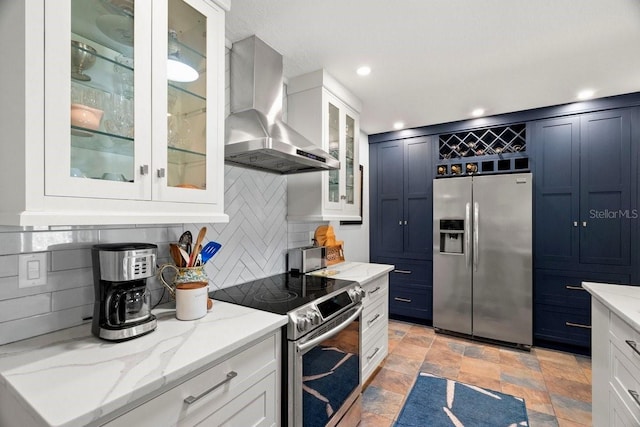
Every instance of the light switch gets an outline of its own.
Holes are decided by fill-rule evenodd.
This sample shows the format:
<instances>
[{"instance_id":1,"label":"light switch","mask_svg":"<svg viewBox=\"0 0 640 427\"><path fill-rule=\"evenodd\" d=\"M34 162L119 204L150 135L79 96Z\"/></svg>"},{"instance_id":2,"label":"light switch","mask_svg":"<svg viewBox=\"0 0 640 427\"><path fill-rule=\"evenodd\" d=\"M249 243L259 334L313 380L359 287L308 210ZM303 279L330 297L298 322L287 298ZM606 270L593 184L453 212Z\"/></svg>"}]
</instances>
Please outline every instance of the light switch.
<instances>
[{"instance_id":1,"label":"light switch","mask_svg":"<svg viewBox=\"0 0 640 427\"><path fill-rule=\"evenodd\" d=\"M18 273L19 283L18 281L19 288L38 286L42 286L47 284L48 252L42 252L40 253L22 254L18 256L19 264L19 269Z\"/></svg>"}]
</instances>

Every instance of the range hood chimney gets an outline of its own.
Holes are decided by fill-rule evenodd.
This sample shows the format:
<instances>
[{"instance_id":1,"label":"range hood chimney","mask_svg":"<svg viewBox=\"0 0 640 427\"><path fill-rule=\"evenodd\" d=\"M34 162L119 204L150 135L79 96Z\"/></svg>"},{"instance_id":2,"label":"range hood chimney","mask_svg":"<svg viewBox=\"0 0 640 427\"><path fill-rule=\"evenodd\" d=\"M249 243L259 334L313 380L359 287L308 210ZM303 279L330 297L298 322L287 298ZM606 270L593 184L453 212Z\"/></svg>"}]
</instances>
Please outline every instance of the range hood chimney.
<instances>
[{"instance_id":1,"label":"range hood chimney","mask_svg":"<svg viewBox=\"0 0 640 427\"><path fill-rule=\"evenodd\" d=\"M230 81L231 113L225 121L225 161L230 164L281 174L287 174L336 169L340 167L340 162L294 130L282 121L283 83L283 73L282 56L255 35L233 44L230 57Z\"/></svg>"}]
</instances>

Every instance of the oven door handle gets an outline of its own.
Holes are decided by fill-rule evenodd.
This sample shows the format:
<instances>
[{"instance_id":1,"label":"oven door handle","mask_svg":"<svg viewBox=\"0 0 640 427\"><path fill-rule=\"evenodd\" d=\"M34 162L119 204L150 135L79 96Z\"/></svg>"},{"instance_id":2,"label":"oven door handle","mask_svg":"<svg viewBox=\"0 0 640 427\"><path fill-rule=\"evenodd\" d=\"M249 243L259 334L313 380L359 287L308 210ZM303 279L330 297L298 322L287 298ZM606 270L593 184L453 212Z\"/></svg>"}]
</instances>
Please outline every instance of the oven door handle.
<instances>
[{"instance_id":1,"label":"oven door handle","mask_svg":"<svg viewBox=\"0 0 640 427\"><path fill-rule=\"evenodd\" d=\"M343 330L362 313L363 309L362 305L351 315L351 316L338 326L323 334L310 340L310 341L297 345L297 350L302 353L314 347L319 343L336 335Z\"/></svg>"}]
</instances>

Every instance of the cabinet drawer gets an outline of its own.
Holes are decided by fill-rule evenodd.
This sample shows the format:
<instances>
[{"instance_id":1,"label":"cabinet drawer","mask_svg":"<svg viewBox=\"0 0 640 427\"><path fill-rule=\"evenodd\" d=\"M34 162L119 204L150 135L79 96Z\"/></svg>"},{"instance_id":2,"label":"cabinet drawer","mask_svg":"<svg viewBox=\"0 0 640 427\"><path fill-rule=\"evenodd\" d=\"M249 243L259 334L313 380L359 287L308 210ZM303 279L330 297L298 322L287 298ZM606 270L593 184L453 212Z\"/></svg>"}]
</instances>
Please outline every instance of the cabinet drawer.
<instances>
[{"instance_id":1,"label":"cabinet drawer","mask_svg":"<svg viewBox=\"0 0 640 427\"><path fill-rule=\"evenodd\" d=\"M609 384L609 427L624 427L640 425L640 418L636 417L630 408L625 404L623 399L616 390L613 385Z\"/></svg>"},{"instance_id":2,"label":"cabinet drawer","mask_svg":"<svg viewBox=\"0 0 640 427\"><path fill-rule=\"evenodd\" d=\"M367 381L373 372L387 355L388 351L388 333L387 328L383 328L375 333L371 340L367 344L363 345L363 350L361 363L362 365L362 380L363 384Z\"/></svg>"},{"instance_id":3,"label":"cabinet drawer","mask_svg":"<svg viewBox=\"0 0 640 427\"><path fill-rule=\"evenodd\" d=\"M567 309L551 305L536 304L534 311L534 334L536 338L562 343L586 347L590 347L591 341L591 328L590 311L586 313L575 309Z\"/></svg>"},{"instance_id":4,"label":"cabinet drawer","mask_svg":"<svg viewBox=\"0 0 640 427\"><path fill-rule=\"evenodd\" d=\"M640 372L640 333L635 330L623 320L612 312L610 313L610 340L629 361L634 365L636 372Z\"/></svg>"},{"instance_id":5,"label":"cabinet drawer","mask_svg":"<svg viewBox=\"0 0 640 427\"><path fill-rule=\"evenodd\" d=\"M366 293L366 295L363 301L364 306L366 307L371 304L374 304L382 299L383 294L386 294L388 287L389 280L387 275L384 276L377 278L363 286Z\"/></svg>"},{"instance_id":6,"label":"cabinet drawer","mask_svg":"<svg viewBox=\"0 0 640 427\"><path fill-rule=\"evenodd\" d=\"M640 382L638 379L640 372L635 364L625 355L629 352L624 348L620 348L617 342L611 342L610 355L611 353L610 368L610 376L609 380L611 384L621 400L636 419L640 419Z\"/></svg>"},{"instance_id":7,"label":"cabinet drawer","mask_svg":"<svg viewBox=\"0 0 640 427\"><path fill-rule=\"evenodd\" d=\"M591 299L589 293L583 289L581 283L584 281L588 281L619 284L627 282L629 278L628 275L597 273L586 273L571 271L566 271L544 270L538 269L535 273L535 282L534 291L535 303L540 304L555 305L559 307L574 308L581 310L590 310Z\"/></svg>"},{"instance_id":8,"label":"cabinet drawer","mask_svg":"<svg viewBox=\"0 0 640 427\"><path fill-rule=\"evenodd\" d=\"M386 290L383 294L384 297L371 306L366 306L363 311L362 322L362 341L364 346L372 333L384 325L388 324L387 305Z\"/></svg>"},{"instance_id":9,"label":"cabinet drawer","mask_svg":"<svg viewBox=\"0 0 640 427\"><path fill-rule=\"evenodd\" d=\"M389 292L389 312L393 314L428 319L432 319L432 300L433 294L431 286L419 286L408 284L391 284Z\"/></svg>"},{"instance_id":10,"label":"cabinet drawer","mask_svg":"<svg viewBox=\"0 0 640 427\"><path fill-rule=\"evenodd\" d=\"M427 284L432 282L432 276L431 261L419 261L413 262L401 261L395 263L395 268L389 273L389 279L391 283Z\"/></svg>"},{"instance_id":11,"label":"cabinet drawer","mask_svg":"<svg viewBox=\"0 0 640 427\"><path fill-rule=\"evenodd\" d=\"M276 372L279 347L277 335L272 335L253 346L237 354L160 395L140 405L109 423L108 426L146 426L173 425L187 418L192 419L196 417L201 419L213 413L242 394L250 387L271 372ZM187 404L184 400L190 396L199 396L218 384L219 386L192 404ZM236 372L236 376L230 378L230 372Z\"/></svg>"}]
</instances>

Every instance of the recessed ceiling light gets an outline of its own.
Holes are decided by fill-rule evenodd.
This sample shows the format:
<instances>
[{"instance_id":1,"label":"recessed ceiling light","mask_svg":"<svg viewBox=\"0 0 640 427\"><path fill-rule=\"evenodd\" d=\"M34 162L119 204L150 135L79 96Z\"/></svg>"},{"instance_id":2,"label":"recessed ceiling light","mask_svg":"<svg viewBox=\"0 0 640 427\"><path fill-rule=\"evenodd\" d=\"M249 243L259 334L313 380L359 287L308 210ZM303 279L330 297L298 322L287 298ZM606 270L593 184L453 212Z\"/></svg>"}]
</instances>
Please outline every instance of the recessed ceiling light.
<instances>
[{"instance_id":1,"label":"recessed ceiling light","mask_svg":"<svg viewBox=\"0 0 640 427\"><path fill-rule=\"evenodd\" d=\"M368 66L362 66L357 69L357 74L361 76L366 76L370 74L371 72L371 68Z\"/></svg>"},{"instance_id":2,"label":"recessed ceiling light","mask_svg":"<svg viewBox=\"0 0 640 427\"><path fill-rule=\"evenodd\" d=\"M402 122L395 122L393 125L394 128L396 129L400 129L404 128L405 124Z\"/></svg>"},{"instance_id":3,"label":"recessed ceiling light","mask_svg":"<svg viewBox=\"0 0 640 427\"><path fill-rule=\"evenodd\" d=\"M485 110L481 108L475 108L471 113L471 115L475 117L479 117L485 114Z\"/></svg>"},{"instance_id":4,"label":"recessed ceiling light","mask_svg":"<svg viewBox=\"0 0 640 427\"><path fill-rule=\"evenodd\" d=\"M577 97L580 100L584 100L589 99L593 97L595 93L595 91L591 89L585 89L578 92Z\"/></svg>"}]
</instances>

